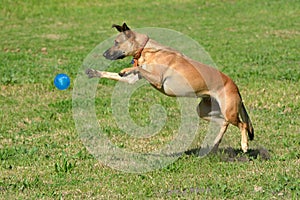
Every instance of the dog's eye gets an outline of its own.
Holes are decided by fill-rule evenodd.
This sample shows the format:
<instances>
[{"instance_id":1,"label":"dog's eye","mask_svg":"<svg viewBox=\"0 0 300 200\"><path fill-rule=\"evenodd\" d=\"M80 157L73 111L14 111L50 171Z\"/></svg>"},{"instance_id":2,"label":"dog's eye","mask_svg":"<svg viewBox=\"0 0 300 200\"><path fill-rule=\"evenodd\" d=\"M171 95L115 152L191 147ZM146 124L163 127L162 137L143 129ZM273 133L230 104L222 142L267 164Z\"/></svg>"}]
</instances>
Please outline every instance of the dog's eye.
<instances>
[{"instance_id":1,"label":"dog's eye","mask_svg":"<svg viewBox=\"0 0 300 200\"><path fill-rule=\"evenodd\" d=\"M114 43L115 47L116 46L120 43L119 42L115 40Z\"/></svg>"}]
</instances>

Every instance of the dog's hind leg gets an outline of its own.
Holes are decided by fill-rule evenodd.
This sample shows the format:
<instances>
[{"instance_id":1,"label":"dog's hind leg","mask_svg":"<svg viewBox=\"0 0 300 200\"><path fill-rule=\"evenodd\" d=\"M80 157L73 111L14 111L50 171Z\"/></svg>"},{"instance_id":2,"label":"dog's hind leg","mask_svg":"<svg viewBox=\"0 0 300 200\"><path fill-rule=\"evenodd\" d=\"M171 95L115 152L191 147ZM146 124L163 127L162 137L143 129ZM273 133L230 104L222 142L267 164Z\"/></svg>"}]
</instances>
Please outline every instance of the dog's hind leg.
<instances>
[{"instance_id":1,"label":"dog's hind leg","mask_svg":"<svg viewBox=\"0 0 300 200\"><path fill-rule=\"evenodd\" d=\"M241 132L241 146L244 153L246 153L248 150L248 144L247 129L247 124L243 122L239 122L238 125L239 128Z\"/></svg>"},{"instance_id":2,"label":"dog's hind leg","mask_svg":"<svg viewBox=\"0 0 300 200\"><path fill-rule=\"evenodd\" d=\"M248 148L247 126L247 122L242 122L239 117L239 113L240 107L242 103L240 95L237 93L231 93L224 95L219 99L221 103L221 110L224 117L226 121L227 122L239 128L241 132L241 147L243 151L243 152L247 152Z\"/></svg>"},{"instance_id":3,"label":"dog's hind leg","mask_svg":"<svg viewBox=\"0 0 300 200\"><path fill-rule=\"evenodd\" d=\"M219 106L218 102L214 99L210 97L203 97L201 101L197 107L197 112L200 118L201 118L208 121L216 120L216 119L220 118L224 119ZM217 119L216 123L218 121Z\"/></svg>"},{"instance_id":4,"label":"dog's hind leg","mask_svg":"<svg viewBox=\"0 0 300 200\"><path fill-rule=\"evenodd\" d=\"M200 118L201 118L210 122L212 122L212 126L210 131L214 131L209 133L214 135L213 145L213 150L217 150L220 143L226 131L229 124L230 123L226 122L223 116L218 103L214 98L208 97L203 97L197 108L197 112ZM217 132L216 136L214 136L216 133L214 132Z\"/></svg>"}]
</instances>

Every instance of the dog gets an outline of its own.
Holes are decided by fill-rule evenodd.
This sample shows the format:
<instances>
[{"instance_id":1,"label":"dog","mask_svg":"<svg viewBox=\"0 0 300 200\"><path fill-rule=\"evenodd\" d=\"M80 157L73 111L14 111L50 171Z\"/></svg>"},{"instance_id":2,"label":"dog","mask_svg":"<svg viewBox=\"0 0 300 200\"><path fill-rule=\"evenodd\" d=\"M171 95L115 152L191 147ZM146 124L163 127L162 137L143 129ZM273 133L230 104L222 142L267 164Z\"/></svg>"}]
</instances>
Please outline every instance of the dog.
<instances>
[{"instance_id":1,"label":"dog","mask_svg":"<svg viewBox=\"0 0 300 200\"><path fill-rule=\"evenodd\" d=\"M112 47L105 51L103 55L106 59L113 60L122 59L132 55L134 63L132 67L123 69L118 73L99 71L92 69L87 69L86 73L90 79L94 77L112 79L117 81L121 81L132 84L142 78L146 79L152 86L164 94L169 96L184 97L197 97L202 99L196 109L199 117L205 120L214 122L219 125L220 130L214 141L214 149L217 149L228 126L231 124L239 128L241 132L241 147L244 153L248 151L248 138L253 141L254 137L254 130L251 121L243 103L238 87L231 78L214 68L191 59L180 52L169 47L164 46L153 40L146 35L132 31L125 22L123 25L112 25L112 28L116 28L119 32Z\"/></svg>"}]
</instances>

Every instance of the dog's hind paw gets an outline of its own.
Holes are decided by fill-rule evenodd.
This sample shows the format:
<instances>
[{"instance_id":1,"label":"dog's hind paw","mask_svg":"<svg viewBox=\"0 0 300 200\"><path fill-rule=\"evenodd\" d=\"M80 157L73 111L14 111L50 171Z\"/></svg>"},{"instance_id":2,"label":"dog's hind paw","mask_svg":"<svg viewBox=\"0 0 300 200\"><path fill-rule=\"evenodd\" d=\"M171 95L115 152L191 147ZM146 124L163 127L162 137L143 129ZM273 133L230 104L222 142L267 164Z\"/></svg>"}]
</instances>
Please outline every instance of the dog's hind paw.
<instances>
[{"instance_id":1,"label":"dog's hind paw","mask_svg":"<svg viewBox=\"0 0 300 200\"><path fill-rule=\"evenodd\" d=\"M95 78L96 77L101 78L101 73L99 71L92 69L88 68L88 70L87 68L85 72L89 79L90 78Z\"/></svg>"}]
</instances>

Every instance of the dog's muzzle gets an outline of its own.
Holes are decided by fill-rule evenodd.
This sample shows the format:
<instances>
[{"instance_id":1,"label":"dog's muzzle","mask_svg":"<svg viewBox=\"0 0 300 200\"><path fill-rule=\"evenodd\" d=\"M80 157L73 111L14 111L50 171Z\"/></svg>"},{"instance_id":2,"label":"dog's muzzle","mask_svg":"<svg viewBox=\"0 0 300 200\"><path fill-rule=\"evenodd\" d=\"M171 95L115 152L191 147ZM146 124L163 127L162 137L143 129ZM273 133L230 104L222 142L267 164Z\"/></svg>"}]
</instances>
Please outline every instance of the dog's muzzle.
<instances>
[{"instance_id":1,"label":"dog's muzzle","mask_svg":"<svg viewBox=\"0 0 300 200\"><path fill-rule=\"evenodd\" d=\"M124 59L122 58L126 57L124 52L120 51L111 51L111 49L109 49L103 53L103 56L107 59L111 60Z\"/></svg>"}]
</instances>

